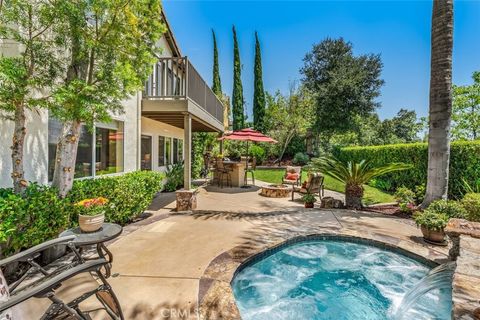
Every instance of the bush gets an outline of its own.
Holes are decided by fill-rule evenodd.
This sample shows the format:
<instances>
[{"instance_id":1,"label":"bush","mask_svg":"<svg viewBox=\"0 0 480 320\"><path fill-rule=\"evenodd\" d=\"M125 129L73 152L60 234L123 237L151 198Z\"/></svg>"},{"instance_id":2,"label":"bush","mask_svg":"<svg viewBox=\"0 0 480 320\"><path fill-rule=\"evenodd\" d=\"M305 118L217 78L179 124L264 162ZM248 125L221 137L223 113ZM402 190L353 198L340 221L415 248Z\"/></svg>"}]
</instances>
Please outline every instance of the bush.
<instances>
[{"instance_id":1,"label":"bush","mask_svg":"<svg viewBox=\"0 0 480 320\"><path fill-rule=\"evenodd\" d=\"M57 237L59 233L69 227L70 223L69 206L66 201L57 197L57 190L48 186L41 186L32 182L27 188L24 196L14 194L11 189L3 189L0 193L0 257L13 254L21 250L41 243L52 238Z\"/></svg>"},{"instance_id":2,"label":"bush","mask_svg":"<svg viewBox=\"0 0 480 320\"><path fill-rule=\"evenodd\" d=\"M467 214L466 210L465 209L460 203L456 201L442 200L438 200L433 202L428 206L427 210L433 211L440 214L444 214L449 218L466 218Z\"/></svg>"},{"instance_id":3,"label":"bush","mask_svg":"<svg viewBox=\"0 0 480 320\"><path fill-rule=\"evenodd\" d=\"M297 165L302 165L302 166L307 164L310 160L310 158L307 154L302 152L297 152L294 157L292 162Z\"/></svg>"},{"instance_id":4,"label":"bush","mask_svg":"<svg viewBox=\"0 0 480 320\"><path fill-rule=\"evenodd\" d=\"M252 145L249 149L249 155L250 157L254 157L256 160L256 164L259 165L260 165L265 161L266 157L266 153L265 149L261 146L257 145Z\"/></svg>"},{"instance_id":5,"label":"bush","mask_svg":"<svg viewBox=\"0 0 480 320\"><path fill-rule=\"evenodd\" d=\"M402 212L412 212L415 205L415 193L411 190L405 187L402 187L398 188L394 195L395 198L398 203L400 208Z\"/></svg>"},{"instance_id":6,"label":"bush","mask_svg":"<svg viewBox=\"0 0 480 320\"><path fill-rule=\"evenodd\" d=\"M436 212L436 211L428 209L424 211L414 215L415 222L418 226L422 226L428 229L433 230L439 231L443 230L446 226L448 222L449 218L446 214Z\"/></svg>"},{"instance_id":7,"label":"bush","mask_svg":"<svg viewBox=\"0 0 480 320\"><path fill-rule=\"evenodd\" d=\"M166 176L165 191L170 192L176 191L177 189L183 185L184 181L184 168L183 164L179 163L168 166L166 171L165 174ZM188 188L190 187L189 185Z\"/></svg>"},{"instance_id":8,"label":"bush","mask_svg":"<svg viewBox=\"0 0 480 320\"><path fill-rule=\"evenodd\" d=\"M465 209L467 213L467 218L472 221L480 222L480 193L467 193L461 201L461 203Z\"/></svg>"},{"instance_id":9,"label":"bush","mask_svg":"<svg viewBox=\"0 0 480 320\"><path fill-rule=\"evenodd\" d=\"M373 161L373 164L378 166L394 162L401 162L413 164L414 168L408 171L396 172L391 173L378 178L377 181L383 180L390 182L389 189L385 190L392 192L398 188L404 186L412 190L419 185L424 185L427 180L428 156L428 145L425 143L414 143L410 144L401 144L365 147L347 147L333 150L334 155L341 160L357 162L364 159ZM451 146L449 196L454 198L461 199L465 192L465 184L463 180L472 185L480 179L480 141L460 141L452 142Z\"/></svg>"}]
</instances>

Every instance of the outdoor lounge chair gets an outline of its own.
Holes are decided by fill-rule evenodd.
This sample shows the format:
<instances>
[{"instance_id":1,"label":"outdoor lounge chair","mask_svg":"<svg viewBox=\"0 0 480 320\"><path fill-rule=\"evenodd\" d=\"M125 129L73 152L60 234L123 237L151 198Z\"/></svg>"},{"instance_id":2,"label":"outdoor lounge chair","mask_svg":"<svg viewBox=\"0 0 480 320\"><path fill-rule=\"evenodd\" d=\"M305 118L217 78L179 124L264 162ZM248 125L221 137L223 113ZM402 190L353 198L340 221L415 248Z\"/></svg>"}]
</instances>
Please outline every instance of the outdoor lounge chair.
<instances>
[{"instance_id":1,"label":"outdoor lounge chair","mask_svg":"<svg viewBox=\"0 0 480 320\"><path fill-rule=\"evenodd\" d=\"M282 184L294 185L298 186L301 184L302 174L302 167L298 166L287 166L284 174L282 178Z\"/></svg>"},{"instance_id":2,"label":"outdoor lounge chair","mask_svg":"<svg viewBox=\"0 0 480 320\"><path fill-rule=\"evenodd\" d=\"M31 298L42 298L49 299L51 303L43 315L37 318L41 319L79 319L83 320L90 319L89 311L80 310L79 304L94 294L112 320L124 320L120 305L116 296L100 270L108 263L104 258L85 261L71 241L76 238L73 236L67 236L48 241L0 261L0 267L4 268L10 264L25 264L29 266L28 270L17 280L9 285L9 297L6 301L0 299L0 314L21 303ZM83 293L71 301L64 301L56 294L56 290L60 288L65 281L84 273L89 273L97 279L98 284L97 288ZM58 267L42 267L35 261L45 249L60 245L66 245L74 254L73 261Z\"/></svg>"},{"instance_id":3,"label":"outdoor lounge chair","mask_svg":"<svg viewBox=\"0 0 480 320\"><path fill-rule=\"evenodd\" d=\"M294 193L298 193L302 195L307 194L307 193L314 194L318 193L320 200L324 195L324 176L319 173L309 173L308 177L307 179L302 186L297 186L293 185L292 190L292 202L294 199Z\"/></svg>"}]
</instances>

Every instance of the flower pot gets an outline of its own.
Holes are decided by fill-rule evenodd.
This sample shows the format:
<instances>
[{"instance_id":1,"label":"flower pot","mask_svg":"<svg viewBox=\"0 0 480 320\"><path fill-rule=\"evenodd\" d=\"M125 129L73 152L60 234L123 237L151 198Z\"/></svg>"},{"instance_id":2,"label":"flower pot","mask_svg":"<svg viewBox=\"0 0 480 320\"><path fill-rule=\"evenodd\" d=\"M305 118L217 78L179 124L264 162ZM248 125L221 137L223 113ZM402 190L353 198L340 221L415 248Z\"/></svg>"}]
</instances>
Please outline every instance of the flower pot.
<instances>
[{"instance_id":1,"label":"flower pot","mask_svg":"<svg viewBox=\"0 0 480 320\"><path fill-rule=\"evenodd\" d=\"M311 203L307 203L307 202L304 204L305 208L314 208L314 203L313 202Z\"/></svg>"},{"instance_id":2,"label":"flower pot","mask_svg":"<svg viewBox=\"0 0 480 320\"><path fill-rule=\"evenodd\" d=\"M432 230L427 228L423 226L421 226L421 230L424 238L425 239L431 242L442 243L444 242L445 237L445 233L443 229L441 230Z\"/></svg>"},{"instance_id":3,"label":"flower pot","mask_svg":"<svg viewBox=\"0 0 480 320\"><path fill-rule=\"evenodd\" d=\"M104 223L105 217L104 213L99 213L101 214L91 216L89 215L80 215L78 216L78 220L80 228L83 232L94 232L100 229Z\"/></svg>"}]
</instances>

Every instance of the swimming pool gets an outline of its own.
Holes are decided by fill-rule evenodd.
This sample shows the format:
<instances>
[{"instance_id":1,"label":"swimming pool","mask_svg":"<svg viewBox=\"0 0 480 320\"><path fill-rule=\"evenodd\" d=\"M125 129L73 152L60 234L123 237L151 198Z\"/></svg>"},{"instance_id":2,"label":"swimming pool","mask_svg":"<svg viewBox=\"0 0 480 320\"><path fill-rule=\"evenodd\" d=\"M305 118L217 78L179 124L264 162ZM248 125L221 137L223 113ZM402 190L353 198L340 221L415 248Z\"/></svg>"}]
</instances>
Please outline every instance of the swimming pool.
<instances>
[{"instance_id":1,"label":"swimming pool","mask_svg":"<svg viewBox=\"0 0 480 320\"><path fill-rule=\"evenodd\" d=\"M308 240L283 246L270 255L250 262L237 273L232 282L232 286L237 305L243 319L339 319L394 319L395 311L406 292L424 277L431 268L424 264L399 253L366 244L334 239ZM404 315L404 319L450 319L451 309L451 290L441 290L437 289L420 298L416 304Z\"/></svg>"}]
</instances>

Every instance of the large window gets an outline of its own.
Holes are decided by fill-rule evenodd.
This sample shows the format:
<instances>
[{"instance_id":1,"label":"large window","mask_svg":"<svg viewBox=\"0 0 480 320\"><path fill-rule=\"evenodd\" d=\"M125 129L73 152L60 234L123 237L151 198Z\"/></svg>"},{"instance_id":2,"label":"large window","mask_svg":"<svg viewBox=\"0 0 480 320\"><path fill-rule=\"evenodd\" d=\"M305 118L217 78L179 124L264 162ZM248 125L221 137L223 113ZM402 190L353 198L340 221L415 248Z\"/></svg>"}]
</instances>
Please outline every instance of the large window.
<instances>
[{"instance_id":1,"label":"large window","mask_svg":"<svg viewBox=\"0 0 480 320\"><path fill-rule=\"evenodd\" d=\"M166 166L172 164L179 163L183 161L183 140L181 139L173 138L169 137L159 136L158 141L158 166Z\"/></svg>"},{"instance_id":2,"label":"large window","mask_svg":"<svg viewBox=\"0 0 480 320\"><path fill-rule=\"evenodd\" d=\"M183 162L184 158L183 149L183 141L182 139L178 139L177 151L176 151L178 159L179 162Z\"/></svg>"},{"instance_id":3,"label":"large window","mask_svg":"<svg viewBox=\"0 0 480 320\"><path fill-rule=\"evenodd\" d=\"M123 160L124 151L123 122L114 121L108 124L99 124L89 131L85 126L82 126L80 136L75 166L75 178L86 177L111 173L123 172L124 168ZM53 118L49 118L48 138L49 168L49 181L53 179L56 151L56 146L61 133L62 125L59 121Z\"/></svg>"},{"instance_id":4,"label":"large window","mask_svg":"<svg viewBox=\"0 0 480 320\"><path fill-rule=\"evenodd\" d=\"M165 165L169 165L172 163L171 159L172 159L171 155L172 143L172 138L168 137L165 137Z\"/></svg>"},{"instance_id":5,"label":"large window","mask_svg":"<svg viewBox=\"0 0 480 320\"><path fill-rule=\"evenodd\" d=\"M152 170L152 136L142 135L141 138L141 170Z\"/></svg>"},{"instance_id":6,"label":"large window","mask_svg":"<svg viewBox=\"0 0 480 320\"><path fill-rule=\"evenodd\" d=\"M158 143L158 166L165 166L165 137L161 136L159 136Z\"/></svg>"}]
</instances>

